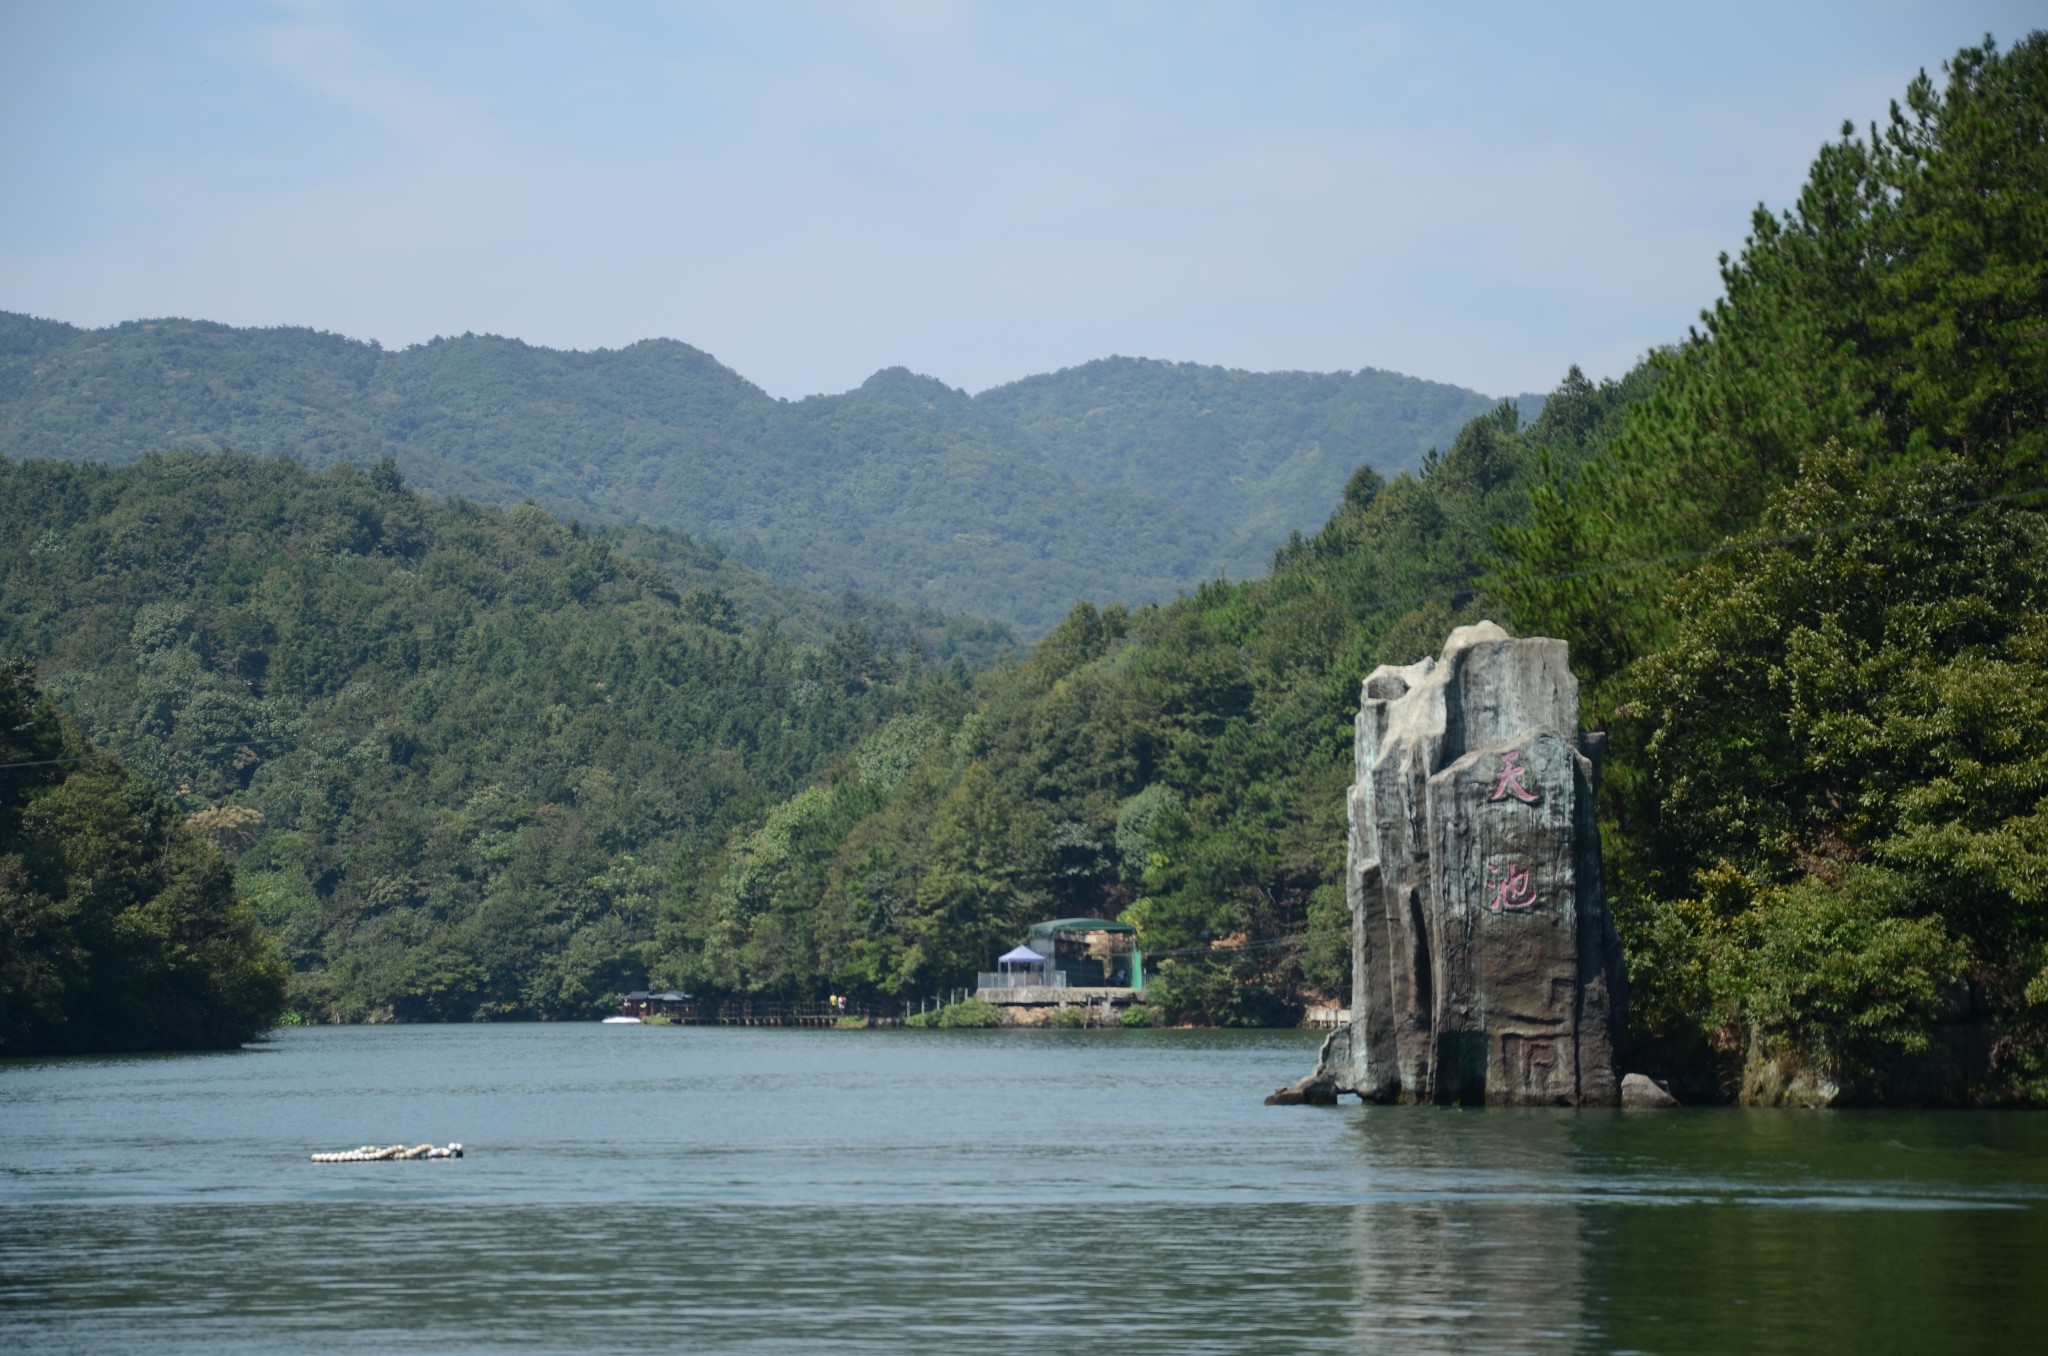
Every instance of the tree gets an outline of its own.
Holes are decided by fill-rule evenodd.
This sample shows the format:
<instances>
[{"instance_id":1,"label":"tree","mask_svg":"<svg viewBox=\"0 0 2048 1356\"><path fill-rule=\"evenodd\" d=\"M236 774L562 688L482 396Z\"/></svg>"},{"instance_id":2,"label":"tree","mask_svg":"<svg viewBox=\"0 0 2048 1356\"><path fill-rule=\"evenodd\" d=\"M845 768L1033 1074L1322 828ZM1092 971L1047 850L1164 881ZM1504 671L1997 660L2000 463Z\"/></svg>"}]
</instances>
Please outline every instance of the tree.
<instances>
[{"instance_id":1,"label":"tree","mask_svg":"<svg viewBox=\"0 0 2048 1356\"><path fill-rule=\"evenodd\" d=\"M982 763L969 765L932 817L926 866L917 888L918 919L909 931L918 979L968 973L993 958L1043 914L1048 898L1043 883L1048 854L1048 825L1036 808L1010 795Z\"/></svg>"},{"instance_id":2,"label":"tree","mask_svg":"<svg viewBox=\"0 0 2048 1356\"><path fill-rule=\"evenodd\" d=\"M1507 559L1492 582L1523 628L1569 638L1602 716L1615 679L1632 659L1657 649L1672 633L1662 597L1675 580L1727 535L1748 529L1808 454L1832 441L1876 463L1964 458L1993 470L1990 492L2039 481L2048 447L2048 81L2048 33L2035 32L2002 55L1989 40L1947 62L1945 87L1920 74L1883 125L1858 136L1852 123L1818 156L1795 208L1777 216L1759 206L1740 257L1721 260L1725 293L1685 342L1654 356L1659 389L1629 420L1609 450L1578 473L1554 465L1528 522L1502 533Z\"/></svg>"},{"instance_id":3,"label":"tree","mask_svg":"<svg viewBox=\"0 0 2048 1356\"><path fill-rule=\"evenodd\" d=\"M2042 1095L2048 1060L2048 660L2048 526L2037 513L1981 500L1997 473L1961 462L1876 473L1831 447L1806 458L1800 476L1774 500L1757 539L1693 572L1675 592L1675 642L1633 669L1626 700L1641 709L1656 807L1638 869L1618 903L1646 1031L1670 1052L1687 1039L1721 1043L1724 1061L1777 1062L1822 1071L1868 1099L1946 1101ZM1955 1033L1996 1029L1988 1060L1971 1058Z\"/></svg>"},{"instance_id":4,"label":"tree","mask_svg":"<svg viewBox=\"0 0 2048 1356\"><path fill-rule=\"evenodd\" d=\"M187 827L173 802L64 730L54 709L40 696L29 665L17 660L0 664L0 815L0 1054L235 1046L272 1026L283 1008L286 973L273 945L234 890L232 868L213 845Z\"/></svg>"}]
</instances>

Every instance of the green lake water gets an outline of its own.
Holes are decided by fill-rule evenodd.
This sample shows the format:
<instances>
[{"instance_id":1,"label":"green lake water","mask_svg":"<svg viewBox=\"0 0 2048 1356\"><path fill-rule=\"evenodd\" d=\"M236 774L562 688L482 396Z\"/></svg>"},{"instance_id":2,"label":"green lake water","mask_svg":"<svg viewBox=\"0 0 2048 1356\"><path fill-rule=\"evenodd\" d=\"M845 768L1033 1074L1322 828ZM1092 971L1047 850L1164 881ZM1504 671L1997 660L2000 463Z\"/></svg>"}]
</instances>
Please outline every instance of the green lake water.
<instances>
[{"instance_id":1,"label":"green lake water","mask_svg":"<svg viewBox=\"0 0 2048 1356\"><path fill-rule=\"evenodd\" d=\"M0 1066L0 1350L79 1352L861 1351L1006 1352L2026 1351L2048 1349L2048 1117L1999 1113L1584 1112L1261 1106L1263 1095L1309 1068L1316 1042L1302 1033L898 1031L854 1033L589 1025L296 1029L238 1054L23 1061ZM426 1140L467 1144L461 1161L312 1165L311 1151Z\"/></svg>"}]
</instances>

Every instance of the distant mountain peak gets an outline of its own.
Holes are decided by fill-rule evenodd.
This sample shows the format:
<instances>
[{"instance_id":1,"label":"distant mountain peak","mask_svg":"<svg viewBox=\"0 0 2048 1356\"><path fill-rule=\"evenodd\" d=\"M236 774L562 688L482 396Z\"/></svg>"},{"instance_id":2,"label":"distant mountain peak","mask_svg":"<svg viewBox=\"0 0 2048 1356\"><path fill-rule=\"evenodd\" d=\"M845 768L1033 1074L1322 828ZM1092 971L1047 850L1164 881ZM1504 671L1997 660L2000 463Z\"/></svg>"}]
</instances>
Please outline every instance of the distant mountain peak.
<instances>
[{"instance_id":1,"label":"distant mountain peak","mask_svg":"<svg viewBox=\"0 0 2048 1356\"><path fill-rule=\"evenodd\" d=\"M70 341L83 332L79 328L60 321L50 320L19 313L0 311L0 354L25 354Z\"/></svg>"},{"instance_id":2,"label":"distant mountain peak","mask_svg":"<svg viewBox=\"0 0 2048 1356\"><path fill-rule=\"evenodd\" d=\"M905 366L897 365L876 372L848 396L865 402L915 408L964 408L971 402L966 392L949 386L937 378L913 372Z\"/></svg>"}]
</instances>

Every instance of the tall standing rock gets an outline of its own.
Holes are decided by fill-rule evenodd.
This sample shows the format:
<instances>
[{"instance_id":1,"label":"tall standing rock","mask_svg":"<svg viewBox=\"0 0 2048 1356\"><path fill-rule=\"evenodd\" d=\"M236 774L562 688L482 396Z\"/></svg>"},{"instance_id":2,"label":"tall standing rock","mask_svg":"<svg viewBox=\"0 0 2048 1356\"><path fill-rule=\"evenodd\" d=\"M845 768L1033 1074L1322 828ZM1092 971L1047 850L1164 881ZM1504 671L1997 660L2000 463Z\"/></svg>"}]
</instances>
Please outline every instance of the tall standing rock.
<instances>
[{"instance_id":1,"label":"tall standing rock","mask_svg":"<svg viewBox=\"0 0 2048 1356\"><path fill-rule=\"evenodd\" d=\"M1352 1022L1327 1040L1313 1081L1320 1093L1355 1092L1366 1100L1511 1105L1596 1105L1616 1103L1625 981L1620 946L1605 902L1593 793L1603 737L1578 730L1578 689L1562 640L1512 637L1490 621L1452 631L1440 658L1377 669L1365 680L1356 730L1354 783L1349 793L1347 890L1354 934Z\"/></svg>"}]
</instances>

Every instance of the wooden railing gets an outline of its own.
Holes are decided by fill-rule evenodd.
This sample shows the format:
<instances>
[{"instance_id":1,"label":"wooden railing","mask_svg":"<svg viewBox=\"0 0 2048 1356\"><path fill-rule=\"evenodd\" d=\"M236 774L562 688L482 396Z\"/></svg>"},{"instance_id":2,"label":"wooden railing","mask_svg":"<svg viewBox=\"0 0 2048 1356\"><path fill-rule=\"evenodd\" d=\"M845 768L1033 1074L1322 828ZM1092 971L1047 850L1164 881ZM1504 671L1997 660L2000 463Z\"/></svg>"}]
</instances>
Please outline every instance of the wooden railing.
<instances>
[{"instance_id":1,"label":"wooden railing","mask_svg":"<svg viewBox=\"0 0 2048 1356\"><path fill-rule=\"evenodd\" d=\"M704 1008L700 1014L683 1019L690 1023L735 1026L834 1027L843 1019L865 1019L871 1027L901 1025L904 1013L901 1005L889 1006L849 1003L842 1005L821 1001L735 1000Z\"/></svg>"}]
</instances>

